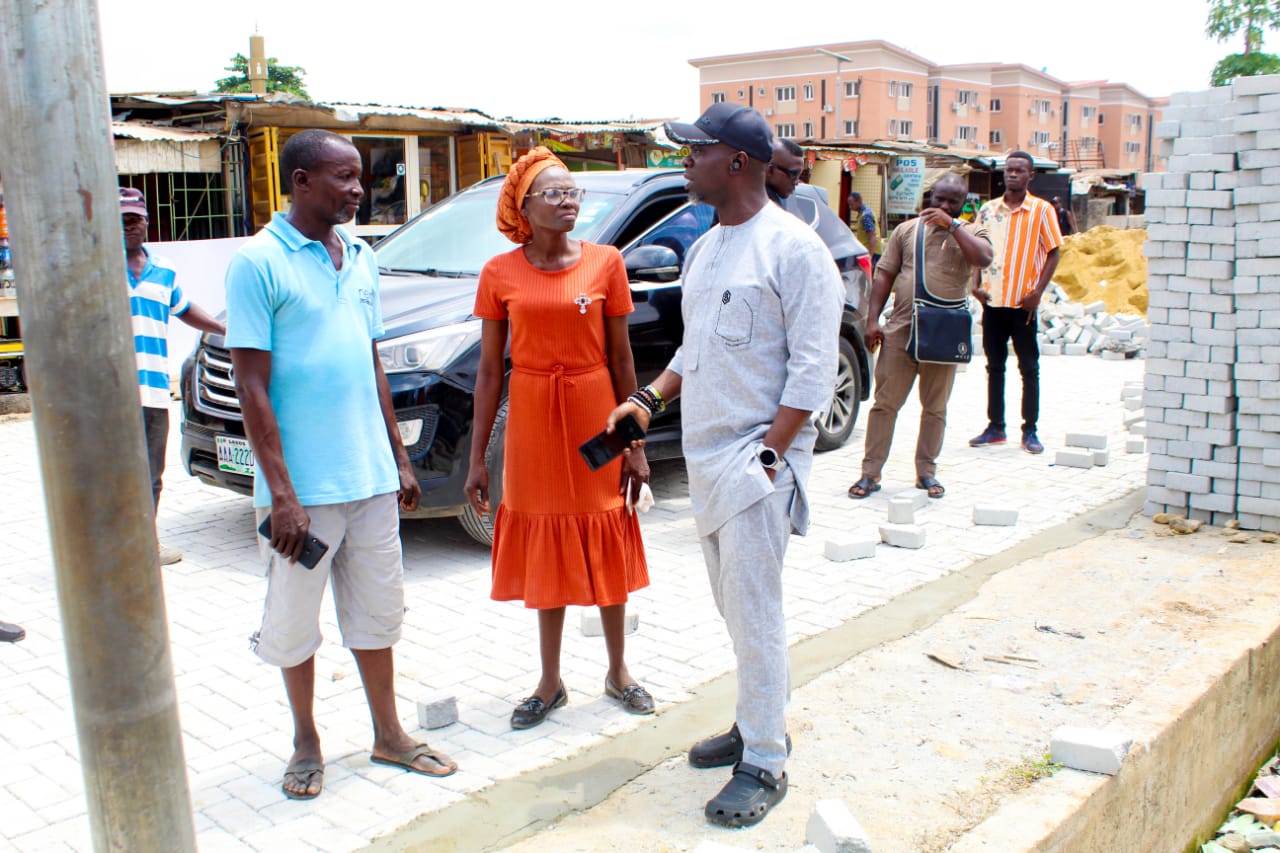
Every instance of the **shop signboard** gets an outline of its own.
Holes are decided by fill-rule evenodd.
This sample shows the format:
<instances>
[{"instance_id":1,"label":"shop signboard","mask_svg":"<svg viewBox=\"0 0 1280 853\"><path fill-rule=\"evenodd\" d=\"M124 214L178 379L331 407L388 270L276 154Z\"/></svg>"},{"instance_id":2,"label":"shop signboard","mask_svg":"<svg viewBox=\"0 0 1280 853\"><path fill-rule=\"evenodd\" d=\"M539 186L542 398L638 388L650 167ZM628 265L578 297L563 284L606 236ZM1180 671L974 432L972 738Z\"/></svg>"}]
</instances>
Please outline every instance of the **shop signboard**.
<instances>
[{"instance_id":1,"label":"shop signboard","mask_svg":"<svg viewBox=\"0 0 1280 853\"><path fill-rule=\"evenodd\" d=\"M677 150L665 149L649 149L646 153L646 165L650 168L683 167L683 162L689 153L689 147L683 147Z\"/></svg>"},{"instance_id":2,"label":"shop signboard","mask_svg":"<svg viewBox=\"0 0 1280 853\"><path fill-rule=\"evenodd\" d=\"M888 215L912 215L918 212L920 208L925 169L925 157L900 157L894 159L888 182L887 211Z\"/></svg>"}]
</instances>

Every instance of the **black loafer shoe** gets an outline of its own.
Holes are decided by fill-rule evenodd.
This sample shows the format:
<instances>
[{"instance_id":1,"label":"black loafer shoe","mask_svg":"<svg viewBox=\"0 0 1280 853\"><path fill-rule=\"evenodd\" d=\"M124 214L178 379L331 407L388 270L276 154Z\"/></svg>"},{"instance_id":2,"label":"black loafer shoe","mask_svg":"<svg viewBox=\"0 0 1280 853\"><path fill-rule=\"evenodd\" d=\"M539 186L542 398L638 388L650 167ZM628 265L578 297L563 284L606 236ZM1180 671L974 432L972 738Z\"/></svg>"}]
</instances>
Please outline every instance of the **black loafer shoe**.
<instances>
[{"instance_id":1,"label":"black loafer shoe","mask_svg":"<svg viewBox=\"0 0 1280 853\"><path fill-rule=\"evenodd\" d=\"M744 745L736 722L727 733L705 739L693 745L689 751L689 763L696 768L705 769L735 765L743 759ZM792 750L792 742L788 733L785 740L787 754L790 755Z\"/></svg>"},{"instance_id":2,"label":"black loafer shoe","mask_svg":"<svg viewBox=\"0 0 1280 853\"><path fill-rule=\"evenodd\" d=\"M740 761L734 768L732 777L719 794L707 803L704 813L710 822L730 827L743 827L755 825L765 818L770 810L785 798L788 786L787 776L785 772L777 778L764 769Z\"/></svg>"},{"instance_id":3,"label":"black loafer shoe","mask_svg":"<svg viewBox=\"0 0 1280 853\"><path fill-rule=\"evenodd\" d=\"M655 710L655 703L653 698L646 689L637 683L631 684L620 690L607 676L605 686L605 694L619 701L622 706L627 712L638 715L644 715L653 714Z\"/></svg>"},{"instance_id":4,"label":"black loafer shoe","mask_svg":"<svg viewBox=\"0 0 1280 853\"><path fill-rule=\"evenodd\" d=\"M524 699L514 710L511 717L511 727L518 730L531 728L538 725L544 721L551 711L567 704L567 696L563 683L561 683L552 699L549 703L536 696L531 696Z\"/></svg>"}]
</instances>

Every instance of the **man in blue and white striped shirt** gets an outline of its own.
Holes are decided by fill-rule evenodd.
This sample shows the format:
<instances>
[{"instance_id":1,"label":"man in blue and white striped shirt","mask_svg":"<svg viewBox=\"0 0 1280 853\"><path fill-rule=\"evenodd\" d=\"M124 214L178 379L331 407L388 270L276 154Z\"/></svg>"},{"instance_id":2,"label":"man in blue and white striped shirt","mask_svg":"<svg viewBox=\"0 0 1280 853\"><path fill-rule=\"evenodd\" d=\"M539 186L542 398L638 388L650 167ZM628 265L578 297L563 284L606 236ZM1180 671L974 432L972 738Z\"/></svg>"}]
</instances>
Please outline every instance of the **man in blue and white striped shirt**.
<instances>
[{"instance_id":1,"label":"man in blue and white striped shirt","mask_svg":"<svg viewBox=\"0 0 1280 853\"><path fill-rule=\"evenodd\" d=\"M151 255L143 245L147 238L148 218L145 197L140 190L123 186L119 191L126 256L132 324L153 494L153 499L158 506L168 433L170 392L167 337L169 316L176 316L188 325L202 331L225 335L225 325L187 299L176 282L176 270L166 259ZM160 561L163 566L182 560L181 551L159 544Z\"/></svg>"}]
</instances>

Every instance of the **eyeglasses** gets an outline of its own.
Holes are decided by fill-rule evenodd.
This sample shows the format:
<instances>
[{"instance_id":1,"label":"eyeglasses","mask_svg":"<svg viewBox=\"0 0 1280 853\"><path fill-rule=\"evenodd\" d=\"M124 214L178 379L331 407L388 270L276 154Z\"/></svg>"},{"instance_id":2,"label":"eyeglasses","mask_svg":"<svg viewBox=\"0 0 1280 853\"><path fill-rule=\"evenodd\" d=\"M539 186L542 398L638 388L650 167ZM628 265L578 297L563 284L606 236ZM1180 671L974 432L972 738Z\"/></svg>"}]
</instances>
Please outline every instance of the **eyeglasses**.
<instances>
[{"instance_id":1,"label":"eyeglasses","mask_svg":"<svg viewBox=\"0 0 1280 853\"><path fill-rule=\"evenodd\" d=\"M804 170L803 167L796 169L784 169L774 164L770 163L770 167L784 173L788 178L794 182L798 182Z\"/></svg>"},{"instance_id":2,"label":"eyeglasses","mask_svg":"<svg viewBox=\"0 0 1280 853\"><path fill-rule=\"evenodd\" d=\"M580 188L563 189L559 188L550 188L537 192L527 193L526 197L540 196L549 205L559 205L566 199L573 204L581 201L587 190Z\"/></svg>"}]
</instances>

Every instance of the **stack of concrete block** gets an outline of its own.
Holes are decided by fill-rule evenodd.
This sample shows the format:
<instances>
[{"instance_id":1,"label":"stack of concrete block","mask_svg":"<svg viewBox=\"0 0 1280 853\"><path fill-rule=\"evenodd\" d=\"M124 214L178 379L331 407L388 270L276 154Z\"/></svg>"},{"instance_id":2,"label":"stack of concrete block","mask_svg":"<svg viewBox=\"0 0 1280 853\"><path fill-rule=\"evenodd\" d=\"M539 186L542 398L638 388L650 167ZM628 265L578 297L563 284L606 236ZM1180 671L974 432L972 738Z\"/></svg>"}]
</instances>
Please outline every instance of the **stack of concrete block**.
<instances>
[{"instance_id":1,"label":"stack of concrete block","mask_svg":"<svg viewBox=\"0 0 1280 853\"><path fill-rule=\"evenodd\" d=\"M1120 360L1142 355L1149 333L1147 321L1139 315L1111 315L1105 311L1105 303L1098 301L1087 305L1073 302L1057 284L1051 284L1046 290L1039 316L1039 343L1041 354L1049 356L1097 354L1104 358Z\"/></svg>"},{"instance_id":2,"label":"stack of concrete block","mask_svg":"<svg viewBox=\"0 0 1280 853\"><path fill-rule=\"evenodd\" d=\"M1280 529L1280 351L1280 182L1280 76L1244 78L1210 91L1176 94L1155 129L1162 156L1168 156L1168 172L1143 176L1147 190L1149 318L1152 324L1145 383L1146 433L1150 455L1147 513L1170 511L1218 525L1236 517L1246 529Z\"/></svg>"}]
</instances>

